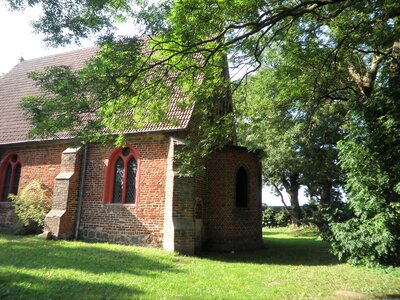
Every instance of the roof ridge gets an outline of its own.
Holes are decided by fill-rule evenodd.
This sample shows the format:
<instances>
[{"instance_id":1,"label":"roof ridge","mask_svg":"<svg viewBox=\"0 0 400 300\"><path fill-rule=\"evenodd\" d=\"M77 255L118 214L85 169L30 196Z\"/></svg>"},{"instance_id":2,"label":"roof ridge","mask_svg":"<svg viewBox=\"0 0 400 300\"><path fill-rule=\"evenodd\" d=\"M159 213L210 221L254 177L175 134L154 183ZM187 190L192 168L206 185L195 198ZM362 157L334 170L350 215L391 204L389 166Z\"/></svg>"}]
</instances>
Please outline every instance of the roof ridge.
<instances>
[{"instance_id":1,"label":"roof ridge","mask_svg":"<svg viewBox=\"0 0 400 300\"><path fill-rule=\"evenodd\" d=\"M44 55L42 56L29 59L25 59L21 62L15 65L13 68L21 64L34 62L36 60L46 59L51 58L57 56L65 55L70 54L74 52L79 52L87 50L95 49L96 47L97 49L100 47L96 46L92 46L88 47L84 47L70 50L68 50L64 52L55 53L47 55ZM11 68L10 72L12 70Z\"/></svg>"}]
</instances>

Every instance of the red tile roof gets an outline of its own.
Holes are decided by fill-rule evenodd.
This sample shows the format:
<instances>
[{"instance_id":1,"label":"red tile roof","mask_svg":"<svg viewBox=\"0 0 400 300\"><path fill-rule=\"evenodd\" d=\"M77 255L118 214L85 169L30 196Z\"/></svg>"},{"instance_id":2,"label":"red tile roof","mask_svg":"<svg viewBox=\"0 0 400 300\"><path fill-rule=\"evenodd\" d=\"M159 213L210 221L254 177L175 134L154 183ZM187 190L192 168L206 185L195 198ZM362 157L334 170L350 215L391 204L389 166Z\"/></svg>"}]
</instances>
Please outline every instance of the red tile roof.
<instances>
[{"instance_id":1,"label":"red tile roof","mask_svg":"<svg viewBox=\"0 0 400 300\"><path fill-rule=\"evenodd\" d=\"M20 107L21 100L23 96L33 96L40 95L40 91L28 77L28 73L42 69L46 67L65 65L71 66L75 70L81 68L85 62L95 55L97 48L92 47L30 60L23 61L14 67L10 72L0 79L0 145L39 141L40 139L32 139L28 137L28 133L31 127L24 113ZM193 108L181 109L177 107L176 103L182 96L177 89L174 89L175 93L171 100L167 120L163 122L155 124L149 124L138 130L128 130L123 133L149 132L162 131L170 131L179 130L187 128L192 114ZM168 120L178 120L178 122L168 122Z\"/></svg>"}]
</instances>

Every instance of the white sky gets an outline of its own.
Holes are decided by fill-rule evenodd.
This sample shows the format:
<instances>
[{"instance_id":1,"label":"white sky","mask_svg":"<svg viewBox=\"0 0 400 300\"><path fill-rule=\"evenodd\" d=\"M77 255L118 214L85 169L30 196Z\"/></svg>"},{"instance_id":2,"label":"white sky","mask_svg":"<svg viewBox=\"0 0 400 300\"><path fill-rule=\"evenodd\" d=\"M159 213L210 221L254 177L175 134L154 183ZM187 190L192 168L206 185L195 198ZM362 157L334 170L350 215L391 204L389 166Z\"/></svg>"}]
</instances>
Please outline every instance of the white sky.
<instances>
[{"instance_id":1,"label":"white sky","mask_svg":"<svg viewBox=\"0 0 400 300\"><path fill-rule=\"evenodd\" d=\"M30 25L31 21L37 18L41 10L31 8L27 9L23 12L16 11L12 12L7 9L4 4L0 2L0 39L1 43L0 62L0 74L9 72L19 61L22 56L26 60L80 48L75 45L62 48L48 48L42 40L44 35L33 33L33 29ZM275 196L270 192L270 188L266 187L262 192L263 202L269 205L280 206L282 205L280 198ZM304 193L302 189L299 194L300 198L300 204L306 204L307 200L303 195ZM82 41L82 47L87 47L94 44L89 41ZM287 205L289 205L287 199L287 195L285 195Z\"/></svg>"},{"instance_id":2,"label":"white sky","mask_svg":"<svg viewBox=\"0 0 400 300\"><path fill-rule=\"evenodd\" d=\"M42 40L43 35L35 34L33 33L33 29L30 25L30 21L36 19L40 11L41 10L31 8L27 9L23 12L16 11L12 12L8 11L4 3L5 2L0 2L0 39L1 43L0 52L0 73L6 73L19 62L21 56L26 60L75 49L79 47L75 45L64 48L47 48ZM86 41L82 45L87 47L91 45L91 43Z\"/></svg>"}]
</instances>

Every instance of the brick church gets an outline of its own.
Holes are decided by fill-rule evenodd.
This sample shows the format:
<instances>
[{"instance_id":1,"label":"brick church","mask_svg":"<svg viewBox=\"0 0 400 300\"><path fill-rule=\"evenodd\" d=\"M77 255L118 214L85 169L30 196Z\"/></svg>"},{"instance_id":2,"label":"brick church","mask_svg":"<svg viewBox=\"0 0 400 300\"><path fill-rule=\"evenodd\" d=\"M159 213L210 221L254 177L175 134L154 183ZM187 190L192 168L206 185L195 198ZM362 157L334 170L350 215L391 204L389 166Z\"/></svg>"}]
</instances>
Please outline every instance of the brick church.
<instances>
[{"instance_id":1,"label":"brick church","mask_svg":"<svg viewBox=\"0 0 400 300\"><path fill-rule=\"evenodd\" d=\"M91 144L76 148L71 147L71 140L61 136L57 139L32 139L28 137L30 125L20 107L22 97L28 95L40 95L39 91L27 76L30 72L50 66L68 65L76 69L95 54L95 47L21 62L0 80L0 231L14 231L18 221L13 212L12 202L8 200L8 194L16 194L32 180L39 180L52 194L52 208L46 217L44 230L50 232L53 238L64 239L75 238L91 242L105 242L159 247L169 251L192 254L203 249L218 250L233 250L255 248L261 246L261 167L258 155L238 146L227 146L223 149L215 152L205 161L206 173L194 177L179 176L174 156L182 145L193 121L193 108L180 110L171 99L168 115L180 121L173 125L165 124L149 125L127 134L127 145L123 148L116 148L112 145Z\"/></svg>"}]
</instances>

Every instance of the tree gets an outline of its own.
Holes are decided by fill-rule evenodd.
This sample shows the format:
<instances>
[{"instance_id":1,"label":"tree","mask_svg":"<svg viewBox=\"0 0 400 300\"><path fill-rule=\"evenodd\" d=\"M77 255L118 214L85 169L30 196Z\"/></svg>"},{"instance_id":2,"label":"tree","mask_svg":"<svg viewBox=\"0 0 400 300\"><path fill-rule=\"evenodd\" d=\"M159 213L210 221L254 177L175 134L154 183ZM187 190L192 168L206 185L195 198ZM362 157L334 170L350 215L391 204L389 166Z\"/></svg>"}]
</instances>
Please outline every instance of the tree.
<instances>
[{"instance_id":1,"label":"tree","mask_svg":"<svg viewBox=\"0 0 400 300\"><path fill-rule=\"evenodd\" d=\"M100 129L104 132L116 131L132 125L131 120L120 120L124 110L135 108L135 126L139 127L147 121L159 121L171 93L166 83L173 79L175 85L179 86L187 97L184 105L191 106L195 98L198 106L210 107L217 97L210 97L216 86L229 88L229 84L221 78L221 68L228 53L231 57L231 62L238 68L246 64L257 69L262 51L274 39L278 37L303 15L320 10L324 14L330 14L322 10L325 6L345 4L344 0L322 0L299 3L290 3L286 6L282 6L280 1L253 1L161 1L156 4L148 4L142 1L131 2L125 1L75 1L71 0L59 1L10 1L11 7L17 9L29 5L41 4L43 11L43 17L33 23L35 29L46 33L46 41L52 45L61 45L84 38L92 34L98 34L98 42L102 49L101 55L84 70L79 72L63 69L51 69L41 75L37 74L33 76L38 82L39 86L54 96L51 104L43 98L29 97L25 102L25 109L30 113L32 122L37 126L33 134L50 135L60 131L67 132L85 139L95 136ZM149 36L145 46L137 39L115 37L112 30L115 21L132 19L144 29L143 33ZM83 114L96 114L96 118L83 127L78 118ZM151 106L151 114L145 116L142 108ZM102 85L93 82L93 78L101 78ZM221 132L221 127L231 130L231 125L218 127L217 131ZM150 105L148 101L155 101L151 96L158 94L157 100ZM210 122L203 128L212 126L215 122Z\"/></svg>"},{"instance_id":2,"label":"tree","mask_svg":"<svg viewBox=\"0 0 400 300\"><path fill-rule=\"evenodd\" d=\"M124 107L135 108L135 127L147 121L160 119L168 96L171 92L166 83L171 79L189 96L183 105L192 105L195 99L200 112L206 113L210 107L220 107L220 95L226 93L230 83L221 74L221 67L228 56L234 72L241 68L247 73L258 69L263 63L262 56L273 43L286 42L294 31L302 48L311 51L309 57L318 53L320 71L316 74L317 94L325 97L312 97L314 105L320 104L314 99L330 99L334 102L344 102L348 105L344 130L346 136L340 144L340 157L346 177L350 206L356 216L348 222L333 226L333 243L336 253L347 259L398 264L400 253L398 219L399 187L398 112L399 34L400 3L395 0L383 0L351 1L347 0L269 1L165 0L152 5L140 0L135 2L105 0L85 1L63 0L8 1L12 8L21 8L25 5L42 4L44 16L34 23L35 30L46 33L49 44L64 44L87 36L92 33L98 34L103 53L85 69L77 73L67 69L53 69L35 77L43 88L53 95L54 104L41 98L30 98L24 103L35 125L37 134L51 134L63 128L90 140L98 131L109 132L118 128L119 111L124 112ZM225 116L208 116L202 119L197 134L205 148L204 155L232 130L232 114ZM150 37L144 52L137 39L117 39L112 32L113 21L134 19ZM94 121L79 127L68 125L67 120L78 126L77 121L73 115L95 114ZM363 252L356 245L370 245L369 233L373 236L374 246ZM155 91L160 96L157 100L150 100ZM366 162L374 166L373 171L365 167ZM70 112L72 101L76 101L76 107ZM151 111L143 114L143 106ZM351 232L362 233L361 238ZM132 58L132 64L123 58Z\"/></svg>"},{"instance_id":3,"label":"tree","mask_svg":"<svg viewBox=\"0 0 400 300\"><path fill-rule=\"evenodd\" d=\"M341 173L337 163L338 159L338 151L336 144L341 138L341 126L344 121L345 110L342 102L332 101L326 96L323 81L319 75L320 71L318 63L320 54L309 55L316 50L317 43L312 50L311 44L305 49L296 41L298 34L294 33L290 41L275 46L275 50L265 51L265 66L255 75L251 77L237 90L235 102L238 121L239 141L250 148L259 148L263 150L264 182L277 188L283 187L289 196L292 215L292 223L298 225L301 219L298 193L301 184L307 186L309 195L317 198L320 204L320 209L329 207L332 200L335 187L341 186ZM321 212L317 225L323 226Z\"/></svg>"},{"instance_id":4,"label":"tree","mask_svg":"<svg viewBox=\"0 0 400 300\"><path fill-rule=\"evenodd\" d=\"M374 264L378 263L391 264L400 264L399 248L400 225L398 221L400 217L400 192L399 188L400 176L400 150L399 146L400 138L399 132L400 124L398 101L400 95L399 84L400 75L398 49L399 42L395 41L387 54L392 58L381 65L376 75L374 70L378 60L383 59L380 54L371 55L369 75L360 82L359 77L355 77L357 84L362 95L359 99L351 99L350 103L349 118L346 129L348 133L347 137L340 142L340 157L342 166L347 175L347 188L349 192L350 207L354 214L353 218L345 222L332 224L333 235L331 240L334 251L340 258L356 263Z\"/></svg>"}]
</instances>

